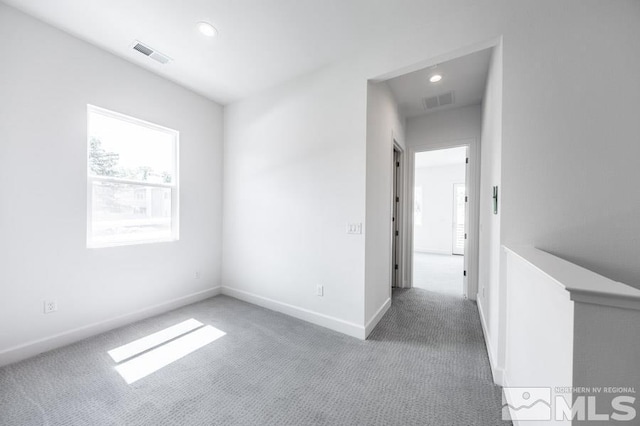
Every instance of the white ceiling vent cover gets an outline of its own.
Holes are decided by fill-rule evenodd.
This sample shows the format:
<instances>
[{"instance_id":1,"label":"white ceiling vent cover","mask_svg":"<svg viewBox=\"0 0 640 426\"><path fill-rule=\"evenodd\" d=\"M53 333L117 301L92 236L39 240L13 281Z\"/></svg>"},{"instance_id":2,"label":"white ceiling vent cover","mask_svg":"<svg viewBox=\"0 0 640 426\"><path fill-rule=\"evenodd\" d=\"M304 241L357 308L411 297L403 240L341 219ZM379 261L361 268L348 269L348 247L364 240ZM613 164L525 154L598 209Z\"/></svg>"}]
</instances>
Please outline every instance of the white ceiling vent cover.
<instances>
[{"instance_id":1,"label":"white ceiling vent cover","mask_svg":"<svg viewBox=\"0 0 640 426\"><path fill-rule=\"evenodd\" d=\"M423 105L426 110L432 109L444 106L453 104L455 101L454 94L453 90L436 96L425 98L423 100Z\"/></svg>"},{"instance_id":2,"label":"white ceiling vent cover","mask_svg":"<svg viewBox=\"0 0 640 426\"><path fill-rule=\"evenodd\" d=\"M132 46L133 49L146 56L162 64L166 64L171 61L171 58L155 50L150 47L143 44L138 41L135 41Z\"/></svg>"}]
</instances>

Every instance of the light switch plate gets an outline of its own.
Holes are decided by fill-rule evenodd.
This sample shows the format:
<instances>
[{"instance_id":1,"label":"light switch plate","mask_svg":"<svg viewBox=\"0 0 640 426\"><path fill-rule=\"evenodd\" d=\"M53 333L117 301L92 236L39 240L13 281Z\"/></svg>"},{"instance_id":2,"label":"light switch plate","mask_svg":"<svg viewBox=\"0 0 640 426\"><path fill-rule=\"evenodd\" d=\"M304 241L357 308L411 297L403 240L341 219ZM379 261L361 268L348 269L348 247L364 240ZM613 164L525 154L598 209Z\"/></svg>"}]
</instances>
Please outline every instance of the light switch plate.
<instances>
[{"instance_id":1,"label":"light switch plate","mask_svg":"<svg viewBox=\"0 0 640 426\"><path fill-rule=\"evenodd\" d=\"M362 223L349 223L347 226L347 234L362 234Z\"/></svg>"}]
</instances>

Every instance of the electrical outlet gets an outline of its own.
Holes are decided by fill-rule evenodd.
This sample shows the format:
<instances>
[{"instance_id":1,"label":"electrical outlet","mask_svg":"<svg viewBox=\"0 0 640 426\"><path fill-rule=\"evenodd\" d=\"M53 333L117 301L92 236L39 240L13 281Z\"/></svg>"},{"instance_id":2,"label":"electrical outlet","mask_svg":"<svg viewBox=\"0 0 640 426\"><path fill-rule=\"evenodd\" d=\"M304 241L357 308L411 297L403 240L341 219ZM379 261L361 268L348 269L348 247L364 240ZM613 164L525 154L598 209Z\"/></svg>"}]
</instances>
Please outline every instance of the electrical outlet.
<instances>
[{"instance_id":1,"label":"electrical outlet","mask_svg":"<svg viewBox=\"0 0 640 426\"><path fill-rule=\"evenodd\" d=\"M45 301L44 304L44 312L45 314L50 313L57 311L57 302L55 301Z\"/></svg>"},{"instance_id":2,"label":"electrical outlet","mask_svg":"<svg viewBox=\"0 0 640 426\"><path fill-rule=\"evenodd\" d=\"M322 285L318 285L316 291L316 295L322 297L324 292L323 290L323 286Z\"/></svg>"},{"instance_id":3,"label":"electrical outlet","mask_svg":"<svg viewBox=\"0 0 640 426\"><path fill-rule=\"evenodd\" d=\"M201 274L200 271L195 271L194 276L195 279L199 279L201 278Z\"/></svg>"}]
</instances>

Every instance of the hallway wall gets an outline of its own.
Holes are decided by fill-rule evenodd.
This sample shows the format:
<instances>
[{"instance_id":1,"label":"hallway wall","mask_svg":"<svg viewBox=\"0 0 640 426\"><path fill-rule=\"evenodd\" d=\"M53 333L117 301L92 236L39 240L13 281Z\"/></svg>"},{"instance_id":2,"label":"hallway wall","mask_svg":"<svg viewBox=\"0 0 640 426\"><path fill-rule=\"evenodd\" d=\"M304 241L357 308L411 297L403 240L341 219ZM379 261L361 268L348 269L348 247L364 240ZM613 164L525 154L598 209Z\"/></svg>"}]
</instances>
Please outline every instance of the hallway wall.
<instances>
[{"instance_id":1,"label":"hallway wall","mask_svg":"<svg viewBox=\"0 0 640 426\"><path fill-rule=\"evenodd\" d=\"M405 148L405 137L404 120L398 112L398 106L389 87L386 82L376 83L369 82L367 86L366 184L365 254L365 324L368 324L367 332L371 331L385 310L390 306L391 298L392 249L391 230L392 218L393 146L395 140L401 148Z\"/></svg>"},{"instance_id":2,"label":"hallway wall","mask_svg":"<svg viewBox=\"0 0 640 426\"><path fill-rule=\"evenodd\" d=\"M565 2L545 20L539 16L547 2L526 2L518 13L540 20L536 31L515 31L509 36L505 33L503 54L504 72L503 98L502 193L501 241L512 244L530 244L612 279L640 288L640 222L636 220L640 205L640 192L627 190L626 184L640 180L637 163L640 153L639 135L638 104L640 97L640 26L640 1L622 1L613 2ZM593 83L606 80L606 85ZM564 26L562 33L555 32Z\"/></svg>"},{"instance_id":3,"label":"hallway wall","mask_svg":"<svg viewBox=\"0 0 640 426\"><path fill-rule=\"evenodd\" d=\"M415 148L418 147L438 147L444 143L470 139L474 138L479 140L481 134L482 106L478 104L436 112L421 116L409 118L406 123L407 133L407 146Z\"/></svg>"},{"instance_id":4,"label":"hallway wall","mask_svg":"<svg viewBox=\"0 0 640 426\"><path fill-rule=\"evenodd\" d=\"M505 288L500 280L501 262L501 227L503 190L502 181L502 123L503 79L502 46L495 48L491 60L483 103L481 149L480 215L479 272L478 305L485 329L491 361L494 369L502 368L502 350L499 346L504 343L501 338L504 333L506 314ZM498 186L498 212L494 215L493 206L493 186Z\"/></svg>"}]
</instances>

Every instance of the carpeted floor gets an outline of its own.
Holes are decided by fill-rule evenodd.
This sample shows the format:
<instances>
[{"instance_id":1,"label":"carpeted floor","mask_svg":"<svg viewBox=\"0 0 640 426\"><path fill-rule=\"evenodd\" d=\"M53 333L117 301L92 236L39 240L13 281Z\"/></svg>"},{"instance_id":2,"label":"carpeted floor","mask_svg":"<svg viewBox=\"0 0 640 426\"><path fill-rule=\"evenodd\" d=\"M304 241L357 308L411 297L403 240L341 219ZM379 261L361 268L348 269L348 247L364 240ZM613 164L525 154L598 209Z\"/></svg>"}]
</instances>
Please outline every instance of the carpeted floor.
<instances>
[{"instance_id":1,"label":"carpeted floor","mask_svg":"<svg viewBox=\"0 0 640 426\"><path fill-rule=\"evenodd\" d=\"M500 425L501 400L500 391L492 382L476 306L473 302L416 289L395 291L391 308L367 341L362 341L227 297L220 296L115 330L7 367L0 369L0 424L9 425L315 425ZM114 370L115 362L107 355L107 351L191 318L223 330L226 335L181 359L130 385Z\"/></svg>"},{"instance_id":2,"label":"carpeted floor","mask_svg":"<svg viewBox=\"0 0 640 426\"><path fill-rule=\"evenodd\" d=\"M413 287L420 288L430 291L462 297L464 293L463 286L464 256L414 252L413 265Z\"/></svg>"}]
</instances>

